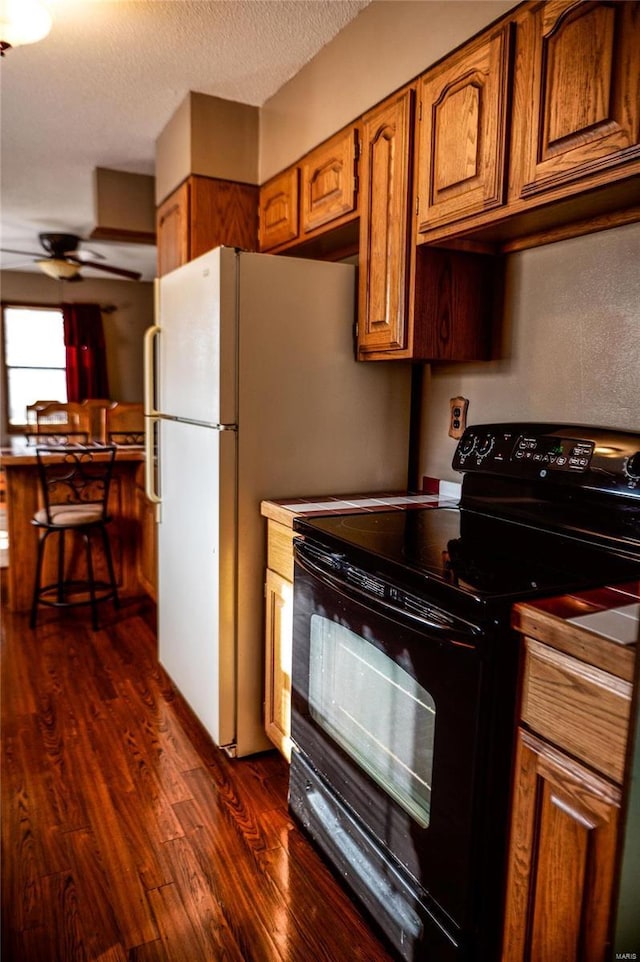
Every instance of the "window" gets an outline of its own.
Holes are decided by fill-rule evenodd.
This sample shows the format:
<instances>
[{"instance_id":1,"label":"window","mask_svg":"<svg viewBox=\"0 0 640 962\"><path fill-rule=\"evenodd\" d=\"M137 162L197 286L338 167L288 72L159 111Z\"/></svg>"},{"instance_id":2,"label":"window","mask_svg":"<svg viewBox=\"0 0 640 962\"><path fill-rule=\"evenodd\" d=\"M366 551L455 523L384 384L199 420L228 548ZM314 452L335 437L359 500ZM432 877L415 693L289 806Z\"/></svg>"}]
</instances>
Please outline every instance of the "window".
<instances>
[{"instance_id":1,"label":"window","mask_svg":"<svg viewBox=\"0 0 640 962\"><path fill-rule=\"evenodd\" d=\"M25 427L26 419L26 406L40 399L67 401L66 360L62 310L58 308L4 305L3 312L4 350L7 385L7 407L9 428Z\"/></svg>"}]
</instances>

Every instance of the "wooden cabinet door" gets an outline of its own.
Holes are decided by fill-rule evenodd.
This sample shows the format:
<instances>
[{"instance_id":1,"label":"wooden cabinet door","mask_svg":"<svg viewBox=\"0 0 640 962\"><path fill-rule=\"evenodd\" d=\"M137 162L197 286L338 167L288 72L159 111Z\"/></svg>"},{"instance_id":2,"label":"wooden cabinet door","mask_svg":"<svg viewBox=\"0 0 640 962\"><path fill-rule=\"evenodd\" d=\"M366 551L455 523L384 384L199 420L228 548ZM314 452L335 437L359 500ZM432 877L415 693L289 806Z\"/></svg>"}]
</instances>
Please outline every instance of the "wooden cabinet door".
<instances>
[{"instance_id":1,"label":"wooden cabinet door","mask_svg":"<svg viewBox=\"0 0 640 962\"><path fill-rule=\"evenodd\" d=\"M423 233L437 227L501 205L505 195L507 94L510 77L510 23L479 41L466 47L423 76L419 89L420 108L418 130L417 186L418 190L418 232Z\"/></svg>"},{"instance_id":2,"label":"wooden cabinet door","mask_svg":"<svg viewBox=\"0 0 640 962\"><path fill-rule=\"evenodd\" d=\"M412 135L415 94L413 90L407 90L364 117L362 129L359 282L358 350L360 358L377 351L392 352L407 348L407 324L408 318Z\"/></svg>"},{"instance_id":3,"label":"wooden cabinet door","mask_svg":"<svg viewBox=\"0 0 640 962\"><path fill-rule=\"evenodd\" d=\"M521 728L519 732L515 774L515 788L512 815L502 962L605 962L611 909L620 798L620 791L613 785Z\"/></svg>"},{"instance_id":4,"label":"wooden cabinet door","mask_svg":"<svg viewBox=\"0 0 640 962\"><path fill-rule=\"evenodd\" d=\"M358 128L350 127L334 136L307 155L301 163L302 231L307 234L325 225L343 221L347 215L355 216L358 196L356 170L358 146Z\"/></svg>"},{"instance_id":5,"label":"wooden cabinet door","mask_svg":"<svg viewBox=\"0 0 640 962\"><path fill-rule=\"evenodd\" d=\"M158 277L163 275L187 262L190 258L189 235L190 205L190 183L186 181L175 191L158 207L156 220L157 240L157 263Z\"/></svg>"},{"instance_id":6,"label":"wooden cabinet door","mask_svg":"<svg viewBox=\"0 0 640 962\"><path fill-rule=\"evenodd\" d=\"M271 569L267 569L265 590L266 604L265 711L265 729L269 738L289 761L291 752L290 730L291 708L291 665L293 584Z\"/></svg>"},{"instance_id":7,"label":"wooden cabinet door","mask_svg":"<svg viewBox=\"0 0 640 962\"><path fill-rule=\"evenodd\" d=\"M299 168L296 166L285 171L265 184L260 189L259 244L261 251L267 251L294 240L299 236L299 205L298 201L299 185Z\"/></svg>"},{"instance_id":8,"label":"wooden cabinet door","mask_svg":"<svg viewBox=\"0 0 640 962\"><path fill-rule=\"evenodd\" d=\"M153 600L157 600L157 539L154 506L147 498L144 489L136 483L135 495L136 501L136 510L139 527L138 560L138 579L142 587Z\"/></svg>"},{"instance_id":9,"label":"wooden cabinet door","mask_svg":"<svg viewBox=\"0 0 640 962\"><path fill-rule=\"evenodd\" d=\"M189 254L190 260L218 246L228 246L250 251L258 250L258 211L259 191L257 186L193 175L190 179L191 197L189 231Z\"/></svg>"},{"instance_id":10,"label":"wooden cabinet door","mask_svg":"<svg viewBox=\"0 0 640 962\"><path fill-rule=\"evenodd\" d=\"M626 174L623 165L640 160L640 2L577 2L573 0L551 0L546 3L538 3L525 13L519 25L513 134L515 194L525 199L574 182L565 192L570 193L584 188L576 180L606 171L606 180Z\"/></svg>"}]
</instances>

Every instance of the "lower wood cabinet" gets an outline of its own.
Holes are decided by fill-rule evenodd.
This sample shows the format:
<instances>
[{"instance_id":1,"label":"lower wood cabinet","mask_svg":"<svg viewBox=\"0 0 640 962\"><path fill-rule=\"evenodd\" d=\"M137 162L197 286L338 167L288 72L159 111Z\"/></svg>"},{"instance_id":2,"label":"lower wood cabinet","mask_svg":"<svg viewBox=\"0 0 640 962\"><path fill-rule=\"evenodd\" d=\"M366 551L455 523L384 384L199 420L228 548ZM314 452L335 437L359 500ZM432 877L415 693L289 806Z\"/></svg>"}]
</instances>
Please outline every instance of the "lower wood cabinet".
<instances>
[{"instance_id":1,"label":"lower wood cabinet","mask_svg":"<svg viewBox=\"0 0 640 962\"><path fill-rule=\"evenodd\" d=\"M290 725L291 713L292 617L293 609L293 529L270 518L267 529L267 567L265 585L265 729L268 737L288 761L291 755Z\"/></svg>"},{"instance_id":2,"label":"lower wood cabinet","mask_svg":"<svg viewBox=\"0 0 640 962\"><path fill-rule=\"evenodd\" d=\"M502 962L606 962L608 957L613 898L617 869L617 845L628 723L632 687L629 681L531 638L526 638L521 721L517 734L517 747L514 774Z\"/></svg>"},{"instance_id":3,"label":"lower wood cabinet","mask_svg":"<svg viewBox=\"0 0 640 962\"><path fill-rule=\"evenodd\" d=\"M139 542L137 556L137 574L140 585L154 601L157 600L157 536L154 505L147 498L144 481L144 465L140 465L137 471L136 476L134 493L139 531Z\"/></svg>"},{"instance_id":4,"label":"lower wood cabinet","mask_svg":"<svg viewBox=\"0 0 640 962\"><path fill-rule=\"evenodd\" d=\"M518 738L503 954L503 962L605 962L613 891L620 798L619 788L527 731L520 728Z\"/></svg>"}]
</instances>

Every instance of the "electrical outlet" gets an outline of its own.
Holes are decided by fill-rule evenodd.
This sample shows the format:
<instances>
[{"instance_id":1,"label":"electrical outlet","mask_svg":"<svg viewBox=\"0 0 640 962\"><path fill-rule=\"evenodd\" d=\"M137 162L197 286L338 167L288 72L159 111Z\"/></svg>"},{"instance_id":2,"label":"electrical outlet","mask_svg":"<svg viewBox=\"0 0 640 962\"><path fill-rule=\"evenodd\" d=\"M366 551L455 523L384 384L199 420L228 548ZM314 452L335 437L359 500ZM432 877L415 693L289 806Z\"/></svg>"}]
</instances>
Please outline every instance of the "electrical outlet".
<instances>
[{"instance_id":1,"label":"electrical outlet","mask_svg":"<svg viewBox=\"0 0 640 962\"><path fill-rule=\"evenodd\" d=\"M449 436L457 440L462 436L466 427L469 401L463 397L458 396L450 399L450 407Z\"/></svg>"}]
</instances>

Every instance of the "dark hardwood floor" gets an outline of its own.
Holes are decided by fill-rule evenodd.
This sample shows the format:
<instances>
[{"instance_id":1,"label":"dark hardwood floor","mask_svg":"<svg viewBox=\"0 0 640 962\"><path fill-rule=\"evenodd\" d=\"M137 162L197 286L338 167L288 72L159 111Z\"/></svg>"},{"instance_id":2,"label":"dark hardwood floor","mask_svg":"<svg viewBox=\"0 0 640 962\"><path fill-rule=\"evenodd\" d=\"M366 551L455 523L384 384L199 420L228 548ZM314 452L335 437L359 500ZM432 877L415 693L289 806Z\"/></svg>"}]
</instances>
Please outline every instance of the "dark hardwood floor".
<instances>
[{"instance_id":1,"label":"dark hardwood floor","mask_svg":"<svg viewBox=\"0 0 640 962\"><path fill-rule=\"evenodd\" d=\"M87 616L44 612L37 630L30 631L27 616L3 612L2 765L2 962L287 962L389 962L390 957L286 812L287 765L276 752L232 762L210 742L157 663L152 609L130 604L116 616L108 604L101 609L105 627L93 633Z\"/></svg>"}]
</instances>

